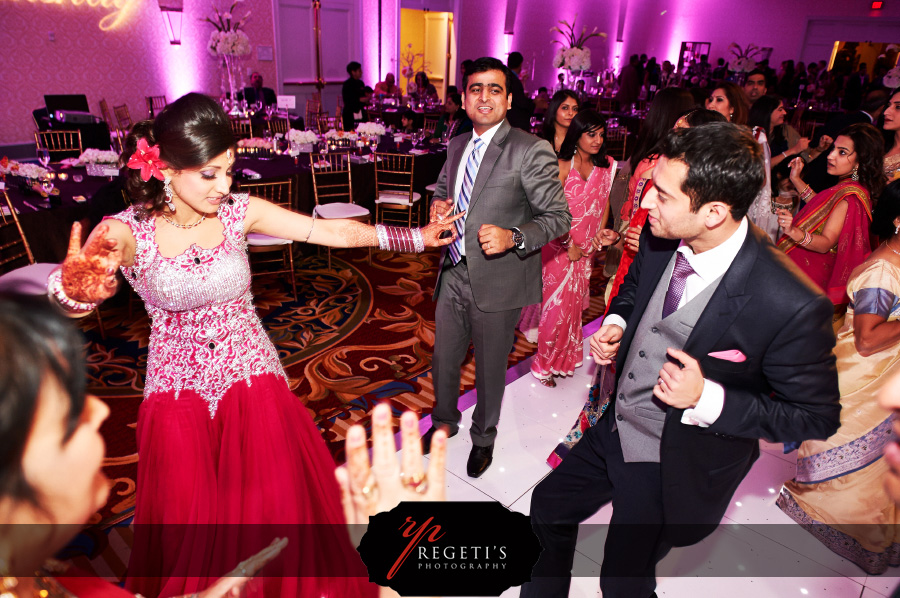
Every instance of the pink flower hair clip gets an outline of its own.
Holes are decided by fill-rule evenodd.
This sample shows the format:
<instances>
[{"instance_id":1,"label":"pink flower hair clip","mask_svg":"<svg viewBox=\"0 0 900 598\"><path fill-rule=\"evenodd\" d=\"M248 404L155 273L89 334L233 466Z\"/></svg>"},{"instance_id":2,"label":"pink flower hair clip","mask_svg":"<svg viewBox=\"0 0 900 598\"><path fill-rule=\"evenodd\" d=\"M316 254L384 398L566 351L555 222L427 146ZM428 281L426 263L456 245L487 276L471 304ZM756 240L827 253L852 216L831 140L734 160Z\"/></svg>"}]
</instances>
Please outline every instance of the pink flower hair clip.
<instances>
[{"instance_id":1,"label":"pink flower hair clip","mask_svg":"<svg viewBox=\"0 0 900 598\"><path fill-rule=\"evenodd\" d=\"M152 176L163 182L165 178L161 170L168 167L160 158L160 151L158 145L149 146L145 138L140 138L137 143L137 148L127 162L127 166L132 169L140 169L140 175L142 180L146 182Z\"/></svg>"}]
</instances>

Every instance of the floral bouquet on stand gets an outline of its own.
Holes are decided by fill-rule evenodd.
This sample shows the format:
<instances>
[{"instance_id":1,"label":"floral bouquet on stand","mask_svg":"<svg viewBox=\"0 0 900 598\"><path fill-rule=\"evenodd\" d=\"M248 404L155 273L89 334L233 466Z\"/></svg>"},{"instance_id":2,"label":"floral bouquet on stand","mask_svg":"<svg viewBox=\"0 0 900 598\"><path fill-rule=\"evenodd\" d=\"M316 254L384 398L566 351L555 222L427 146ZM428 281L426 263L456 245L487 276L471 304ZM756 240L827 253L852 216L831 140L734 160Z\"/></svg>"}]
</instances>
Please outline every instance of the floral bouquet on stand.
<instances>
[{"instance_id":1,"label":"floral bouquet on stand","mask_svg":"<svg viewBox=\"0 0 900 598\"><path fill-rule=\"evenodd\" d=\"M251 51L251 45L248 37L242 29L250 14L249 10L241 19L236 18L234 11L238 1L234 1L227 12L221 13L217 7L213 6L214 15L204 20L214 25L215 30L211 32L208 44L208 50L212 56L221 59L226 79L223 83L223 92L227 91L232 104L232 114L240 113L237 100L237 91L244 87L242 74L240 86L236 85L235 76L241 70L236 68L236 58L249 55ZM227 80L227 90L224 88Z\"/></svg>"},{"instance_id":2,"label":"floral bouquet on stand","mask_svg":"<svg viewBox=\"0 0 900 598\"><path fill-rule=\"evenodd\" d=\"M748 44L743 50L737 43L732 43L729 47L730 52L735 56L734 60L729 61L729 67L732 72L736 73L735 82L742 85L747 75L745 74L756 68L757 60L754 58L761 53L762 49L754 44Z\"/></svg>"},{"instance_id":3,"label":"floral bouquet on stand","mask_svg":"<svg viewBox=\"0 0 900 598\"><path fill-rule=\"evenodd\" d=\"M575 28L576 14L571 24L564 20L559 21L559 26L552 27L549 31L558 33L563 37L563 41L555 39L551 41L561 44L553 59L553 67L565 69L567 83L578 72L590 70L591 66L591 53L589 48L584 47L586 42L590 39L596 37L606 38L608 34L598 31L596 27L589 34L586 27L582 28L580 34L576 35Z\"/></svg>"}]
</instances>

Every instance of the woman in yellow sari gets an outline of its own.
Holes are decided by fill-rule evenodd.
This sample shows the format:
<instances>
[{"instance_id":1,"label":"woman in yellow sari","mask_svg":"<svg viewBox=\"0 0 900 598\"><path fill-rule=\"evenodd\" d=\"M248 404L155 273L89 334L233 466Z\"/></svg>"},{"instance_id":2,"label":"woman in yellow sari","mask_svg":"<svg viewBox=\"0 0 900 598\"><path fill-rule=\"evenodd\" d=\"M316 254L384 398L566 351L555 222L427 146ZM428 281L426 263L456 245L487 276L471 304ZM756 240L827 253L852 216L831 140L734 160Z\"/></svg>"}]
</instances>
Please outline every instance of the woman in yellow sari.
<instances>
[{"instance_id":1,"label":"woman in yellow sari","mask_svg":"<svg viewBox=\"0 0 900 598\"><path fill-rule=\"evenodd\" d=\"M889 469L881 453L892 440L892 414L878 405L877 394L884 383L900 370L900 253L900 180L886 188L875 210L871 232L887 240L854 270L847 287L851 300L835 349L841 397L841 428L826 441L805 441L799 449L796 478L785 484L777 501L779 507L835 553L855 563L871 575L881 574L890 566L900 566L900 511L885 491L884 478Z\"/></svg>"},{"instance_id":2,"label":"woman in yellow sari","mask_svg":"<svg viewBox=\"0 0 900 598\"><path fill-rule=\"evenodd\" d=\"M879 196L884 185L883 162L883 140L877 129L869 124L854 124L844 130L835 140L834 147L828 157L827 173L840 177L838 184L815 195L800 177L803 164L799 158L791 163L791 179L800 194L800 199L809 202L794 218L788 210L782 209L777 211L783 235L777 244L827 295L837 307L846 304L846 285L851 273L872 251L867 227L871 221L872 199Z\"/></svg>"}]
</instances>

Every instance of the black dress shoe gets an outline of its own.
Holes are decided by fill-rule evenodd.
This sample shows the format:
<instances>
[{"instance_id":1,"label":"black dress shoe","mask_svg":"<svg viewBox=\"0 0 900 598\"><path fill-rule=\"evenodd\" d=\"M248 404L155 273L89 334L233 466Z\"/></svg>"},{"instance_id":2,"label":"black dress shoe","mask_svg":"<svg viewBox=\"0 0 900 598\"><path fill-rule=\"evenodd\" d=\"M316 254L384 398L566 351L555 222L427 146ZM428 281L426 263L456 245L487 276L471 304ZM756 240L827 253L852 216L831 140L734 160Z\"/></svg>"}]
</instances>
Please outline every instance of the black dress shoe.
<instances>
[{"instance_id":1,"label":"black dress shoe","mask_svg":"<svg viewBox=\"0 0 900 598\"><path fill-rule=\"evenodd\" d=\"M423 456L429 454L431 450L431 444L433 436L437 430L433 425L421 438ZM458 428L457 430L451 433L448 432L448 438L455 436L458 432Z\"/></svg>"},{"instance_id":2,"label":"black dress shoe","mask_svg":"<svg viewBox=\"0 0 900 598\"><path fill-rule=\"evenodd\" d=\"M467 462L467 473L469 477L478 478L486 471L492 462L492 456L494 445L493 444L483 447L477 446L473 446Z\"/></svg>"}]
</instances>

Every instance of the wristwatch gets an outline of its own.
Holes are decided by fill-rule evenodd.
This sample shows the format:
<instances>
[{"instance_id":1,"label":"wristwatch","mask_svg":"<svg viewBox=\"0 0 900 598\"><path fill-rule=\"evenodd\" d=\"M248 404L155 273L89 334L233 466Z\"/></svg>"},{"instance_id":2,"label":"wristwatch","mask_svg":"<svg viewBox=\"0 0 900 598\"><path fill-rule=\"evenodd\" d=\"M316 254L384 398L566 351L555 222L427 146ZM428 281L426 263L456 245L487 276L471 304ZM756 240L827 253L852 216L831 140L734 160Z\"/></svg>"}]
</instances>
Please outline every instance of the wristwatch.
<instances>
[{"instance_id":1,"label":"wristwatch","mask_svg":"<svg viewBox=\"0 0 900 598\"><path fill-rule=\"evenodd\" d=\"M515 227L511 228L512 233L512 237L515 248L522 250L525 249L525 237L521 230Z\"/></svg>"}]
</instances>

